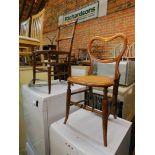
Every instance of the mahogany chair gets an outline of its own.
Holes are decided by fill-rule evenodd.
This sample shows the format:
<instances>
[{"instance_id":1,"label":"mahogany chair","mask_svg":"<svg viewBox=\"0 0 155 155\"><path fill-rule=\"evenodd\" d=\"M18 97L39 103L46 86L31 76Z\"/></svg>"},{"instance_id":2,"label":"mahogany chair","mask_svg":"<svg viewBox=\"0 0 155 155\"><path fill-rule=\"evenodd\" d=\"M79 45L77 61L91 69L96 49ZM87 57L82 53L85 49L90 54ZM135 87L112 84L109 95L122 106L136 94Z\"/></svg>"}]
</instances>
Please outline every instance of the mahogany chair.
<instances>
[{"instance_id":1,"label":"mahogany chair","mask_svg":"<svg viewBox=\"0 0 155 155\"><path fill-rule=\"evenodd\" d=\"M70 74L71 76L71 65L70 61L71 59L71 55L74 37L77 21L78 20L75 20L68 23L62 24L64 25L59 25L58 28L56 40L57 44L56 45L56 50L52 49L48 50L37 50L33 52L33 85L36 85L37 87L36 80L36 74L39 72L47 72L48 76L48 92L50 95L51 89L51 76L57 77L59 80L60 81L62 80L62 76L66 76L67 78ZM38 67L36 61L37 56L41 55L42 53L48 60L44 63L48 66L44 68L42 68Z\"/></svg>"},{"instance_id":2,"label":"mahogany chair","mask_svg":"<svg viewBox=\"0 0 155 155\"><path fill-rule=\"evenodd\" d=\"M72 76L68 78L68 84L66 102L66 114L64 122L65 125L67 121L69 116L70 106L74 105L96 113L102 117L103 131L103 136L104 146L107 146L107 129L109 112L108 109L108 94L107 96L108 91L108 87L113 86L112 104L112 108L111 113L113 113L115 119L116 117L117 119L117 98L119 82L120 77L119 68L119 63L126 49L127 45L127 39L125 35L121 33L120 33L110 37L105 38L103 37L95 36L90 42L88 48L88 53L90 58L91 64L89 75L85 76ZM88 101L84 102L84 100L76 102L72 101L71 100L71 95L78 93L82 92L81 91L77 92L71 92L71 84L77 84L86 86L86 90L90 93L92 93L93 87L99 87L103 88L103 94L102 111L98 111L100 110L94 108L94 104L90 104L93 106L88 105L87 102ZM112 78L113 77L102 76L92 75L93 71L93 66L94 62L107 63L115 63L115 68L114 77ZM98 58L98 56L96 56L96 52L94 52L93 45L96 42L100 43L98 44L104 43L103 49L106 56L105 58L103 53L103 56L103 57ZM117 43L122 42L122 49L121 47L119 53L116 57L112 57L110 55L108 59L107 55L107 52L111 50Z\"/></svg>"}]
</instances>

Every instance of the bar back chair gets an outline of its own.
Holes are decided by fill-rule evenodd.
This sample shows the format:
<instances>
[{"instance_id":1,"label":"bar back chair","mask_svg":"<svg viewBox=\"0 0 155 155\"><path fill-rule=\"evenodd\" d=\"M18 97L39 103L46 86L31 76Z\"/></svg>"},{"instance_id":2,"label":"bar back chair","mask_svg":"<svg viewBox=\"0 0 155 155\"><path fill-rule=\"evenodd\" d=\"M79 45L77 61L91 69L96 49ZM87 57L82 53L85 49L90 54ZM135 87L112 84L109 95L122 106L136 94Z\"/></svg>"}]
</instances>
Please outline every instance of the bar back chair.
<instances>
[{"instance_id":1,"label":"bar back chair","mask_svg":"<svg viewBox=\"0 0 155 155\"><path fill-rule=\"evenodd\" d=\"M74 105L96 113L100 115L101 115L102 119L103 131L103 136L104 146L107 146L107 129L109 112L108 109L108 94L107 96L108 91L108 87L113 86L112 103L112 108L111 112L113 113L115 119L116 117L117 119L117 111L116 113L117 107L117 98L119 82L120 77L119 68L119 63L126 49L127 45L127 39L125 35L121 33L120 33L110 37L105 38L103 37L95 36L90 42L88 48L88 53L90 58L91 64L90 68L89 75L85 76L72 76L68 78L68 84L66 102L66 114L64 122L65 125L67 121L69 116L70 106ZM84 103L84 100L76 102L72 101L71 100L71 95L73 95L81 92L76 92L72 93L71 90L71 84L77 84L86 86L86 89L91 95L93 87L99 87L103 88L103 94L102 111L100 111L94 108L94 104L92 102L92 106L88 105L86 100ZM115 63L115 69L114 76L112 77L102 76L92 75L93 71L93 64L97 62L104 63ZM122 42L123 47L118 49L120 50L117 56L115 57L110 57L112 56L107 57L108 53L108 51L111 51L116 44L120 44L118 43ZM96 42L98 42L98 44L105 44L101 47L103 47L103 52L102 50L103 55L99 58L96 52L98 52L92 48L96 47L92 45ZM99 51L100 53L101 55L101 51Z\"/></svg>"},{"instance_id":2,"label":"bar back chair","mask_svg":"<svg viewBox=\"0 0 155 155\"><path fill-rule=\"evenodd\" d=\"M73 43L75 32L77 21L78 20L74 20L74 21L67 23L58 26L56 43L57 42L56 46L56 50L37 50L33 52L33 85L36 85L37 87L36 80L38 80L35 75L39 72L47 72L48 76L48 92L50 95L51 89L51 76L57 77L61 82L62 76L66 76L67 78L70 74L71 76L71 65L70 61L71 59L71 55ZM36 57L41 54L46 55L47 59L48 59L46 63L47 67L48 68L42 68L38 67L36 61Z\"/></svg>"}]
</instances>

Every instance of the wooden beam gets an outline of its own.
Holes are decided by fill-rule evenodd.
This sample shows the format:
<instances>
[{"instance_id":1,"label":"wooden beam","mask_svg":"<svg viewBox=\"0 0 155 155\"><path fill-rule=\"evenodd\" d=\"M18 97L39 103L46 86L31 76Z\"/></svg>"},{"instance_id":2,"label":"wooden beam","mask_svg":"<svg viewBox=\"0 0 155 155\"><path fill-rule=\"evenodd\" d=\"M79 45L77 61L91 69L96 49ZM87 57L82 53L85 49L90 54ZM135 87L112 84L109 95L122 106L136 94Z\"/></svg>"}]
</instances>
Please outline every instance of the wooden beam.
<instances>
[{"instance_id":1,"label":"wooden beam","mask_svg":"<svg viewBox=\"0 0 155 155\"><path fill-rule=\"evenodd\" d=\"M29 7L27 11L26 19L30 16L32 11L35 0L32 0Z\"/></svg>"},{"instance_id":2,"label":"wooden beam","mask_svg":"<svg viewBox=\"0 0 155 155\"><path fill-rule=\"evenodd\" d=\"M40 9L44 4L45 6L45 4L47 0L40 0L38 6L36 10L36 14L37 13L42 9Z\"/></svg>"},{"instance_id":3,"label":"wooden beam","mask_svg":"<svg viewBox=\"0 0 155 155\"><path fill-rule=\"evenodd\" d=\"M26 0L22 0L20 9L19 10L19 20L20 22L24 9L24 8L26 4Z\"/></svg>"}]
</instances>

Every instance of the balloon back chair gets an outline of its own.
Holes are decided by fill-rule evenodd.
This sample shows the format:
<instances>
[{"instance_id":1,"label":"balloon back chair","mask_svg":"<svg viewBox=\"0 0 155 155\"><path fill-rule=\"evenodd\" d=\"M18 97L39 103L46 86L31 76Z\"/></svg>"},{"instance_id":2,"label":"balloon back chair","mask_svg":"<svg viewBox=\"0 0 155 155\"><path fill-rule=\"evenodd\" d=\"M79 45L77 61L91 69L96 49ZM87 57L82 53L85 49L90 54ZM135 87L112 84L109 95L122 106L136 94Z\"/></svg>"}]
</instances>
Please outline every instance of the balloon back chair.
<instances>
[{"instance_id":1,"label":"balloon back chair","mask_svg":"<svg viewBox=\"0 0 155 155\"><path fill-rule=\"evenodd\" d=\"M51 76L57 77L61 82L62 76L70 76L71 72L71 66L70 62L72 49L75 31L77 23L77 19L75 20L58 26L57 30L56 45L56 51L55 49L43 50L37 50L33 52L33 85L36 85L37 87L36 80L36 74L39 72L47 72L48 78L48 92L50 95L51 89ZM42 54L45 56L43 57L47 57L47 61L44 63L48 66L43 67L45 68L37 66L36 60L37 56L41 55ZM65 70L61 69L65 66Z\"/></svg>"},{"instance_id":2,"label":"balloon back chair","mask_svg":"<svg viewBox=\"0 0 155 155\"><path fill-rule=\"evenodd\" d=\"M110 37L106 37L106 38L98 36L95 36L90 42L88 46L88 54L90 58L91 64L89 75L85 76L72 76L68 78L68 84L66 102L66 114L64 122L65 125L67 121L69 116L70 106L74 105L79 107L96 113L102 117L103 135L104 146L107 146L107 133L108 117L110 112L114 114L114 118L117 118L117 100L119 81L120 77L119 68L119 64L122 57L126 49L127 45L127 39L125 35L121 33L120 33ZM77 102L71 101L71 95L78 93L82 92L81 91L72 93L71 90L71 84L77 84L86 86L86 90L88 90L90 94L92 91L93 87L99 87L103 88L103 93L102 110L97 110L99 109L94 108L94 104L91 106L87 104L87 101L83 103L83 100ZM115 63L114 75L113 77L93 75L93 64L98 62L101 63ZM108 87L111 87L109 86L113 86L112 103L112 108L109 113L108 108ZM118 51L116 57L113 57L111 53L112 49L117 45L115 44L120 44L121 41L122 43L122 48L120 48L119 54ZM102 56L101 54L101 50L97 51L99 50L94 49L94 47L99 47L100 45L102 50ZM98 46L95 46L95 44L98 44Z\"/></svg>"}]
</instances>

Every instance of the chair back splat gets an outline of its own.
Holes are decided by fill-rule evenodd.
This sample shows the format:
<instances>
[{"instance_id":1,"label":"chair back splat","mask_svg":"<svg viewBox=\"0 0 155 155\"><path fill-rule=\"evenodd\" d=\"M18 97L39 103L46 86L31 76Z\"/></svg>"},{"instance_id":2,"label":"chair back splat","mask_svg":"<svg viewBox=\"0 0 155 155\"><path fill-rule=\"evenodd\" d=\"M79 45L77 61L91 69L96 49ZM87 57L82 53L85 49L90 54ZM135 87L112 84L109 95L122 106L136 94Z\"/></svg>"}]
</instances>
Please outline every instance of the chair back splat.
<instances>
[{"instance_id":1,"label":"chair back splat","mask_svg":"<svg viewBox=\"0 0 155 155\"><path fill-rule=\"evenodd\" d=\"M111 63L116 62L115 69L114 79L118 79L120 75L119 70L119 64L121 59L124 54L127 47L127 39L125 35L121 33L120 33L111 37L105 38L98 36L94 36L96 37L92 38L88 46L88 52L90 59L91 65L90 69L89 74L92 74L93 70L93 62L107 63ZM115 56L114 57L112 51L111 51L113 48L115 46L119 44L120 44L120 41L122 46L119 50ZM93 44L96 41L98 41L98 46L102 46L102 51L95 50ZM100 53L99 57L98 55L97 57L96 53ZM103 44L103 45L100 44L104 43Z\"/></svg>"},{"instance_id":2,"label":"chair back splat","mask_svg":"<svg viewBox=\"0 0 155 155\"><path fill-rule=\"evenodd\" d=\"M26 64L30 64L32 63L28 60L30 60L30 56L32 56L32 52L28 52L30 51L28 47L23 46L19 46L19 59L20 57L19 61L20 59L20 64L21 66ZM22 22L21 21L20 28L20 36L25 37L29 37L30 33L30 23L31 19L29 17L28 19Z\"/></svg>"},{"instance_id":3,"label":"chair back splat","mask_svg":"<svg viewBox=\"0 0 155 155\"><path fill-rule=\"evenodd\" d=\"M31 21L30 17L25 21L23 21L20 25L20 36L29 37L30 31L30 21Z\"/></svg>"},{"instance_id":4,"label":"chair back splat","mask_svg":"<svg viewBox=\"0 0 155 155\"><path fill-rule=\"evenodd\" d=\"M31 27L31 33L30 37L36 39L40 40L41 44L43 41L43 24L44 20L43 22L44 18L44 15L45 9L44 9L37 14L32 16Z\"/></svg>"},{"instance_id":5,"label":"chair back splat","mask_svg":"<svg viewBox=\"0 0 155 155\"><path fill-rule=\"evenodd\" d=\"M117 117L117 100L119 81L120 76L119 69L119 64L126 49L127 45L127 39L125 35L121 33L120 33L110 37L104 37L96 36L92 38L88 46L88 51L87 51L90 58L91 64L89 75L85 76L72 76L68 78L68 86L66 100L66 114L64 122L64 124L66 124L69 116L70 106L74 105L96 113L102 117L103 135L104 146L107 146L107 135L108 117L111 111L111 113L113 113L115 120ZM95 105L91 99L89 101L87 98L83 101L76 101L78 102L71 101L71 95L75 94L76 93L81 93L81 91L72 93L70 88L72 83L73 84L77 84L86 86L86 88L85 92L91 96L93 91L93 87L99 87L103 88L103 93L102 110L100 110L94 107L94 105ZM94 64L96 63L115 63L114 74L113 78L105 75L100 76L96 75L94 75ZM108 87L111 87L109 86L113 86L113 91L112 98L110 99L112 106L111 110L109 112L108 108L109 100L108 91ZM122 44L121 48L118 48L117 52L114 56L114 47L121 43Z\"/></svg>"}]
</instances>

